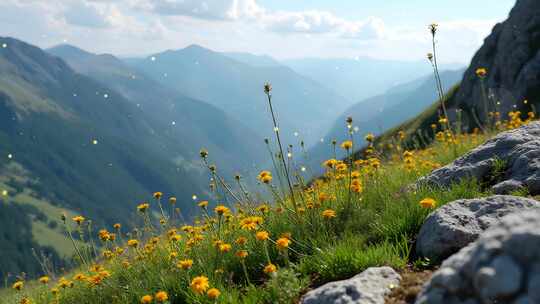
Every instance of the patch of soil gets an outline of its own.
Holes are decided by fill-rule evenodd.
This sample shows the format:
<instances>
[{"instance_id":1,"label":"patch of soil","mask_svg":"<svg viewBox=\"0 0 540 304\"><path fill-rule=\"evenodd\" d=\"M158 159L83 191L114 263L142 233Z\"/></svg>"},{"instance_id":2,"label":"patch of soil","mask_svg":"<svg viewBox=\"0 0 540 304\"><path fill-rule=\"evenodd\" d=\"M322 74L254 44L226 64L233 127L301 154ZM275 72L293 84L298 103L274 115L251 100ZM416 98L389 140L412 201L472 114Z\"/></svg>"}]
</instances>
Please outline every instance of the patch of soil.
<instances>
[{"instance_id":1,"label":"patch of soil","mask_svg":"<svg viewBox=\"0 0 540 304\"><path fill-rule=\"evenodd\" d=\"M434 270L416 270L411 268L407 268L400 273L402 279L400 285L392 290L392 292L386 297L385 304L405 304L414 303L416 297L420 292L424 283L429 280Z\"/></svg>"}]
</instances>

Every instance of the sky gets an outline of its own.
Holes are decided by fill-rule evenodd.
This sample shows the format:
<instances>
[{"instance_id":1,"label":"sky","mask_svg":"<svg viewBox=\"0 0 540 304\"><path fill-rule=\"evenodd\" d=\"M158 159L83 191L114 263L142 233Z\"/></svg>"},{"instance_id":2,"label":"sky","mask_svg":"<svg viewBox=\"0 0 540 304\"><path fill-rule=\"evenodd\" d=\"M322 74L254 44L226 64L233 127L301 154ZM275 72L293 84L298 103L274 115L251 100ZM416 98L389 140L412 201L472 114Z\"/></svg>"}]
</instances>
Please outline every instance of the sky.
<instances>
[{"instance_id":1,"label":"sky","mask_svg":"<svg viewBox=\"0 0 540 304\"><path fill-rule=\"evenodd\" d=\"M177 49L196 44L218 51L245 52L270 55L278 59L314 57L325 58L342 58L369 57L381 59L410 61L423 59L430 48L430 36L426 25L436 22L440 25L437 40L439 59L442 63L467 63L496 23L504 21L516 0L270 0L0 0L0 35L15 37L44 48L63 43L69 43L95 53L110 53L121 56L142 56L170 49Z\"/></svg>"}]
</instances>

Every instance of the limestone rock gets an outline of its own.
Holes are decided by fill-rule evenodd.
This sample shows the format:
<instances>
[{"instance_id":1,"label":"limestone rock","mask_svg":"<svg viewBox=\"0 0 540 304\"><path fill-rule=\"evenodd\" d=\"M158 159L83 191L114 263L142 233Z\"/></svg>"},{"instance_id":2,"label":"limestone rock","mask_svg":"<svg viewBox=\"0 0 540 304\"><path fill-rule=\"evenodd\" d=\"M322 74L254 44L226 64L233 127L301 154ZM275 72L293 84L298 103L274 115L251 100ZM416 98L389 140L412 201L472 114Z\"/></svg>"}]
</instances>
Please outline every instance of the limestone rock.
<instances>
[{"instance_id":1,"label":"limestone rock","mask_svg":"<svg viewBox=\"0 0 540 304\"><path fill-rule=\"evenodd\" d=\"M439 208L430 214L422 226L417 239L416 250L418 255L429 258L433 261L441 261L477 239L479 235L492 225L500 221L500 218L511 213L522 211L527 209L540 207L540 202L531 199L520 197L504 195L496 195L491 197L472 199L464 199L451 202Z\"/></svg>"},{"instance_id":2,"label":"limestone rock","mask_svg":"<svg viewBox=\"0 0 540 304\"><path fill-rule=\"evenodd\" d=\"M470 244L446 260L441 267L425 285L415 304L439 304L476 303L480 304L495 303L539 303L540 267L540 208L523 212L507 215L480 236L478 240Z\"/></svg>"},{"instance_id":3,"label":"limestone rock","mask_svg":"<svg viewBox=\"0 0 540 304\"><path fill-rule=\"evenodd\" d=\"M496 184L491 185L494 191L498 194L508 193L521 188L527 188L530 194L540 194L540 122L534 122L517 129L501 133L456 160L450 164L436 170L419 180L417 184L427 184L445 187L458 182L465 178L473 178L479 181L489 181L497 164L505 165Z\"/></svg>"},{"instance_id":4,"label":"limestone rock","mask_svg":"<svg viewBox=\"0 0 540 304\"><path fill-rule=\"evenodd\" d=\"M397 286L401 279L400 275L390 267L372 267L357 275L349 279L345 280L328 283L307 293L303 298L301 304L384 304L385 297L391 290L393 286Z\"/></svg>"}]
</instances>

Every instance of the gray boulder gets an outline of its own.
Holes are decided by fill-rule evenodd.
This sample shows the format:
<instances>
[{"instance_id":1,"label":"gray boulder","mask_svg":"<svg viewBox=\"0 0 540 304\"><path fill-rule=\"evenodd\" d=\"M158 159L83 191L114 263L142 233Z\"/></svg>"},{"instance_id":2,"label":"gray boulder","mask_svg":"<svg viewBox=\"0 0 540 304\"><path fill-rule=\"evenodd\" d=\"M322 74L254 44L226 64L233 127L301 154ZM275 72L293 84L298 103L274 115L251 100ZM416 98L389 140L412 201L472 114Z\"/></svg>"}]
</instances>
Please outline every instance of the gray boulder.
<instances>
[{"instance_id":1,"label":"gray boulder","mask_svg":"<svg viewBox=\"0 0 540 304\"><path fill-rule=\"evenodd\" d=\"M386 295L389 294L392 288L398 286L401 279L400 275L396 271L389 267L372 267L357 275L350 279L328 283L307 293L301 300L301 304L384 304Z\"/></svg>"},{"instance_id":2,"label":"gray boulder","mask_svg":"<svg viewBox=\"0 0 540 304\"><path fill-rule=\"evenodd\" d=\"M477 239L479 235L489 227L498 222L502 217L511 213L517 212L532 208L536 208L540 206L540 202L527 198L504 195L496 195L491 197L471 199L464 199L451 202L432 212L427 218L421 228L417 240L416 247L416 251L419 256L426 257L434 261L441 261Z\"/></svg>"},{"instance_id":3,"label":"gray boulder","mask_svg":"<svg viewBox=\"0 0 540 304\"><path fill-rule=\"evenodd\" d=\"M496 194L506 193L526 187L531 195L540 194L540 122L534 122L517 129L501 133L448 165L433 171L431 174L419 180L418 184L427 184L445 187L458 182L465 178L473 178L479 181L490 181L490 177L497 166L504 165L494 185L490 185Z\"/></svg>"},{"instance_id":4,"label":"gray boulder","mask_svg":"<svg viewBox=\"0 0 540 304\"><path fill-rule=\"evenodd\" d=\"M540 303L540 209L508 215L481 235L478 240L472 243L446 260L425 285L415 304L436 304L440 303L451 304L465 303L469 304L506 303Z\"/></svg>"}]
</instances>

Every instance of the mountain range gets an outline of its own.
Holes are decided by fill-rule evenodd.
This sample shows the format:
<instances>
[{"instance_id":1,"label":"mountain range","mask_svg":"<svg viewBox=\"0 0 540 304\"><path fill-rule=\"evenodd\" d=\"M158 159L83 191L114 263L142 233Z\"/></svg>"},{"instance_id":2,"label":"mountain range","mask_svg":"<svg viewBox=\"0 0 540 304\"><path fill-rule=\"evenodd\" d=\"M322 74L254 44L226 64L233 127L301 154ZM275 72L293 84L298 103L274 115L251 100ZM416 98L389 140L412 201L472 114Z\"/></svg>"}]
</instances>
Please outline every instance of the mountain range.
<instances>
[{"instance_id":1,"label":"mountain range","mask_svg":"<svg viewBox=\"0 0 540 304\"><path fill-rule=\"evenodd\" d=\"M223 54L195 45L179 50L172 50L149 56L143 59L129 61L132 65L163 85L192 97L204 100L228 113L255 131L259 136L258 140L273 137L273 127L263 86L267 82L272 83L273 106L277 113L279 126L286 143L297 144L300 139L293 136L297 132L307 145L313 144L318 137L325 132L333 120L332 113L328 113L328 104L332 104L336 115L346 108L347 101L335 92L306 77L300 75L288 67L278 64L268 64L269 59L254 56ZM241 56L241 61L237 60Z\"/></svg>"},{"instance_id":2,"label":"mountain range","mask_svg":"<svg viewBox=\"0 0 540 304\"><path fill-rule=\"evenodd\" d=\"M416 116L432 104L434 100L437 100L437 95L434 77L430 75L390 88L386 93L375 96L359 102L348 109L335 121L332 127L321 142L309 150L310 162L309 164L315 168L320 167L320 163L331 154L333 150L331 142L335 140L339 143L347 139L349 135L346 126L346 121L347 117L352 117L356 143L364 144L364 136L369 133L379 135L403 122ZM440 74L443 85L448 89L459 83L463 75L464 69L450 71L445 71ZM336 156L341 157L346 156L338 151Z\"/></svg>"},{"instance_id":3,"label":"mountain range","mask_svg":"<svg viewBox=\"0 0 540 304\"><path fill-rule=\"evenodd\" d=\"M321 58L309 58L285 60L283 63L299 73L305 75L326 86L334 89L334 90L352 102L347 106L351 106L363 100L383 93L391 87L397 86L432 73L432 68L428 61L403 61L381 60L364 57L358 57L353 59L339 58L334 59L330 58L325 59ZM440 66L441 70L454 69L463 68L458 64L445 64Z\"/></svg>"}]
</instances>

